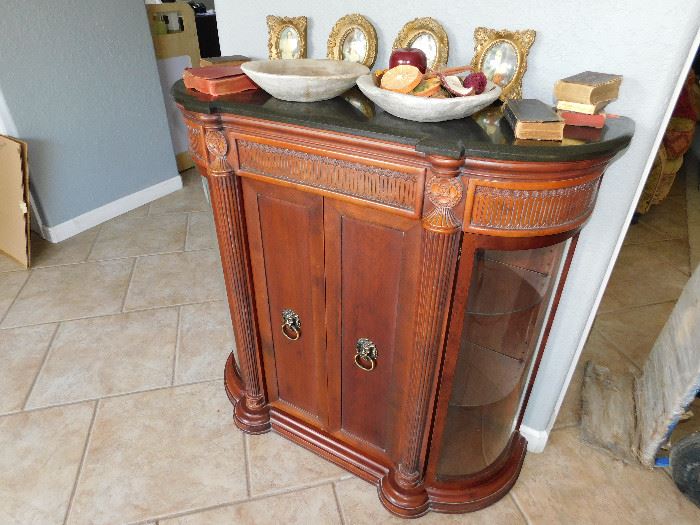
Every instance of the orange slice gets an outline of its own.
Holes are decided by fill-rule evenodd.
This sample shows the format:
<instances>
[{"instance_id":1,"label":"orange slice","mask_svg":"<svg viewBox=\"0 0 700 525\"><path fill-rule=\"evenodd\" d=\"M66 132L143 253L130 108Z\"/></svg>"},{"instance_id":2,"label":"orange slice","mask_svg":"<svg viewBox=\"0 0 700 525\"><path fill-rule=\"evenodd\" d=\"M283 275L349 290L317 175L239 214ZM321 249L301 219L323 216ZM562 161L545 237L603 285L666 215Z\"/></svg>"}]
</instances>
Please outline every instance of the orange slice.
<instances>
[{"instance_id":1,"label":"orange slice","mask_svg":"<svg viewBox=\"0 0 700 525\"><path fill-rule=\"evenodd\" d=\"M423 75L417 67L409 65L400 65L386 71L382 77L381 82L381 88L401 93L409 93L421 82Z\"/></svg>"}]
</instances>

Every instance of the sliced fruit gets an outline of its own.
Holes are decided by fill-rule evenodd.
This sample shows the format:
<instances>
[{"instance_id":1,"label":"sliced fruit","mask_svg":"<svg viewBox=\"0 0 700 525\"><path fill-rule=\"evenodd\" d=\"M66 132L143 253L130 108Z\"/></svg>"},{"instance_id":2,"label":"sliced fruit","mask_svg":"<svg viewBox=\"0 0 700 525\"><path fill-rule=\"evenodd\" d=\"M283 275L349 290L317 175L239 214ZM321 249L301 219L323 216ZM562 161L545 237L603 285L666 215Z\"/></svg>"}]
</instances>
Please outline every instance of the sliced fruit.
<instances>
[{"instance_id":1,"label":"sliced fruit","mask_svg":"<svg viewBox=\"0 0 700 525\"><path fill-rule=\"evenodd\" d=\"M430 98L451 98L454 96L451 94L445 89L441 86L440 89Z\"/></svg>"},{"instance_id":2,"label":"sliced fruit","mask_svg":"<svg viewBox=\"0 0 700 525\"><path fill-rule=\"evenodd\" d=\"M387 69L379 69L381 70L377 70L373 73L373 77L374 83L377 87L380 87L382 78Z\"/></svg>"},{"instance_id":3,"label":"sliced fruit","mask_svg":"<svg viewBox=\"0 0 700 525\"><path fill-rule=\"evenodd\" d=\"M439 74L442 85L447 91L456 96L466 96L473 95L475 91L473 87L465 88L462 84L462 80L458 76L454 75L444 76L446 75Z\"/></svg>"},{"instance_id":4,"label":"sliced fruit","mask_svg":"<svg viewBox=\"0 0 700 525\"><path fill-rule=\"evenodd\" d=\"M419 83L411 92L412 95L422 97L430 97L439 91L441 87L441 81L437 78L431 78L433 79L424 80Z\"/></svg>"},{"instance_id":5,"label":"sliced fruit","mask_svg":"<svg viewBox=\"0 0 700 525\"><path fill-rule=\"evenodd\" d=\"M421 82L423 75L417 67L410 65L399 65L385 72L381 79L381 88L401 93L409 93Z\"/></svg>"}]
</instances>

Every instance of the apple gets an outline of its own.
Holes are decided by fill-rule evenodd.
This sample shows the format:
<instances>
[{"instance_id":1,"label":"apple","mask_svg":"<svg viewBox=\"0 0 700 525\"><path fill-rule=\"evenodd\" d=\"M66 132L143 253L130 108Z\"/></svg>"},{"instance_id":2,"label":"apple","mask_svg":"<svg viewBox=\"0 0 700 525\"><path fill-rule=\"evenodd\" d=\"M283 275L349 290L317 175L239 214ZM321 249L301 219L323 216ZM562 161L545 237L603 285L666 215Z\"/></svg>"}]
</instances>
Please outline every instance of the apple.
<instances>
[{"instance_id":1,"label":"apple","mask_svg":"<svg viewBox=\"0 0 700 525\"><path fill-rule=\"evenodd\" d=\"M425 73L427 68L427 58L424 52L417 48L396 48L391 52L389 63L389 68L392 68L398 65L411 65L416 67L423 73Z\"/></svg>"}]
</instances>

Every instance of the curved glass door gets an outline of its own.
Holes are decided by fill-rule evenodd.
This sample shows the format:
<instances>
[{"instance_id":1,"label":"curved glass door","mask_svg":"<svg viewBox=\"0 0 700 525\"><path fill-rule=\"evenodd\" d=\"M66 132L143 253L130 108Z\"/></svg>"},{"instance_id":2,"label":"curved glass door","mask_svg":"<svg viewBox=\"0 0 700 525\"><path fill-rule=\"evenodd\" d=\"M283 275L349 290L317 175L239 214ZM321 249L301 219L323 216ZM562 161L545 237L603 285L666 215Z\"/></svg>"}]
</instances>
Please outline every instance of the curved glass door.
<instances>
[{"instance_id":1,"label":"curved glass door","mask_svg":"<svg viewBox=\"0 0 700 525\"><path fill-rule=\"evenodd\" d=\"M508 444L519 416L522 400L554 290L567 244L563 242L556 245L530 250L508 251L480 249L476 251L463 327L436 476L442 479L473 474L493 463Z\"/></svg>"}]
</instances>

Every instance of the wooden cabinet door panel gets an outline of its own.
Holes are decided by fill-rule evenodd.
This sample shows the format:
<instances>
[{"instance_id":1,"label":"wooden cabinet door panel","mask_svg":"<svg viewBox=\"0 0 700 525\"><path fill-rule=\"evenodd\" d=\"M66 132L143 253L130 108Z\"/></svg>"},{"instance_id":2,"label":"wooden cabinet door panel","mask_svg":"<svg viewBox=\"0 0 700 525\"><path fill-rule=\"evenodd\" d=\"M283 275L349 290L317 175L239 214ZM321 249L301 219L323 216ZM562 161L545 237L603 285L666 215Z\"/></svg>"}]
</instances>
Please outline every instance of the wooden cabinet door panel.
<instances>
[{"instance_id":1,"label":"wooden cabinet door panel","mask_svg":"<svg viewBox=\"0 0 700 525\"><path fill-rule=\"evenodd\" d=\"M393 430L399 415L400 394L406 377L406 356L410 355L418 264L421 227L419 221L401 218L349 204L326 200L325 209L326 255L326 293L329 382L334 398L330 404L341 409L331 418L331 428L390 453L396 436ZM361 370L354 362L357 341L361 338L368 338L376 345L378 354L374 371Z\"/></svg>"},{"instance_id":2,"label":"wooden cabinet door panel","mask_svg":"<svg viewBox=\"0 0 700 525\"><path fill-rule=\"evenodd\" d=\"M325 340L323 201L322 197L244 178L243 183L246 216L261 337L269 400L274 404L282 402L319 421L325 427L328 416ZM293 310L301 320L301 336L293 342L282 333L282 312L285 308Z\"/></svg>"}]
</instances>

